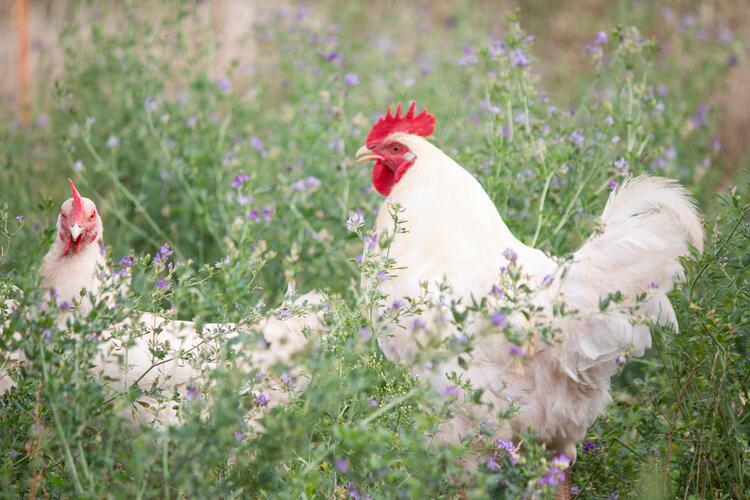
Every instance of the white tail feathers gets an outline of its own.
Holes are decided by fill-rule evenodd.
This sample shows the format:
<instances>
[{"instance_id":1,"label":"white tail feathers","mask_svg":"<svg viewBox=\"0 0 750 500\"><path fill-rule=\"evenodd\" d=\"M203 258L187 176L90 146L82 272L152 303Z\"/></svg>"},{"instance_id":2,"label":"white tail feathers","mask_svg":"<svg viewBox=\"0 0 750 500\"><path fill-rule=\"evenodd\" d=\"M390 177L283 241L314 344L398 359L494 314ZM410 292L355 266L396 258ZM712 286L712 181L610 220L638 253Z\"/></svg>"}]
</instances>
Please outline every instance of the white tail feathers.
<instances>
[{"instance_id":1,"label":"white tail feathers","mask_svg":"<svg viewBox=\"0 0 750 500\"><path fill-rule=\"evenodd\" d=\"M675 281L684 278L680 257L689 254L689 244L703 250L703 227L694 203L685 189L673 181L663 178L643 176L630 180L611 195L601 217L602 230L590 238L574 255L563 282L561 290L569 307L578 311L578 318L564 329L569 333L566 342L568 372L576 378L584 371L603 363L609 363L622 354L639 356L651 345L650 331L646 325L633 325L625 308L635 306L637 295L646 293L648 298L638 309L638 313L661 323L677 326L674 311L666 296ZM603 312L599 312L600 301L619 291L624 299L618 304Z\"/></svg>"}]
</instances>

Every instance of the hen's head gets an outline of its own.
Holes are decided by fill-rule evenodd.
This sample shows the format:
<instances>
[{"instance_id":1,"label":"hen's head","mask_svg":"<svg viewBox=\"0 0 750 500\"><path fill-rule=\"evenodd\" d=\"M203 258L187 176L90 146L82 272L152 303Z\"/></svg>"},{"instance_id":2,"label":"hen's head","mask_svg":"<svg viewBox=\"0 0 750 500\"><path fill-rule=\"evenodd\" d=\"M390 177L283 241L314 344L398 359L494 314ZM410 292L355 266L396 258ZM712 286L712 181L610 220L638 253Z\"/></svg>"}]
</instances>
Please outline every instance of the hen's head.
<instances>
[{"instance_id":1,"label":"hen's head","mask_svg":"<svg viewBox=\"0 0 750 500\"><path fill-rule=\"evenodd\" d=\"M77 253L87 246L96 242L101 238L103 228L101 219L98 213L94 202L87 198L81 197L72 180L68 179L72 197L68 199L61 205L57 226L59 239L64 243L63 256L67 255L72 251Z\"/></svg>"},{"instance_id":2,"label":"hen's head","mask_svg":"<svg viewBox=\"0 0 750 500\"><path fill-rule=\"evenodd\" d=\"M373 185L382 195L387 196L393 187L414 163L416 156L401 139L404 134L426 137L432 135L435 125L435 117L424 108L419 114L415 114L416 102L412 103L406 114L402 116L402 106L398 105L395 115L388 109L385 117L380 118L373 126L365 141L365 145L356 152L357 162L375 161L372 176Z\"/></svg>"}]
</instances>

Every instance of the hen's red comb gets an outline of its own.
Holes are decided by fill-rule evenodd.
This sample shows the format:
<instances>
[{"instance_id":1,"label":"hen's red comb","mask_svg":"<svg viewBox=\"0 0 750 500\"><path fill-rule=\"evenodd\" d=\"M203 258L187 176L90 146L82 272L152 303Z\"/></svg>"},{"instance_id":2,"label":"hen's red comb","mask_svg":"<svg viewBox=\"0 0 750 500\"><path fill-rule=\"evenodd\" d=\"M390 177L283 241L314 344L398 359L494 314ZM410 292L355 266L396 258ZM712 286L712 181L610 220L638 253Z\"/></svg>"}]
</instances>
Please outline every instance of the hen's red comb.
<instances>
[{"instance_id":1,"label":"hen's red comb","mask_svg":"<svg viewBox=\"0 0 750 500\"><path fill-rule=\"evenodd\" d=\"M383 140L389 135L396 132L401 132L418 135L424 137L432 135L435 127L435 116L428 112L426 108L422 110L419 114L415 115L416 103L417 102L413 101L406 115L402 116L402 105L398 104L395 115L391 115L391 109L389 107L385 116L379 119L373 126L366 140L366 144Z\"/></svg>"},{"instance_id":2,"label":"hen's red comb","mask_svg":"<svg viewBox=\"0 0 750 500\"><path fill-rule=\"evenodd\" d=\"M84 211L84 207L83 200L81 196L77 190L72 180L70 178L68 179L73 201L73 206L71 211L71 215L74 219L77 216L83 216Z\"/></svg>"}]
</instances>

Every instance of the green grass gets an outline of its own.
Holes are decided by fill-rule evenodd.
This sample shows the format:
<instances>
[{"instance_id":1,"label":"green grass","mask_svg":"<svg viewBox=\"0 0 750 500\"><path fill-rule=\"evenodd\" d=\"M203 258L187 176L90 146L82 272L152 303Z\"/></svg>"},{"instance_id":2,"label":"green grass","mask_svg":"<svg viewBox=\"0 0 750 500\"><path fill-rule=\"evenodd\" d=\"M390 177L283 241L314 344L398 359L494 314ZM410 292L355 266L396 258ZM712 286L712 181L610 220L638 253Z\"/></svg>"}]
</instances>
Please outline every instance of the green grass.
<instances>
[{"instance_id":1,"label":"green grass","mask_svg":"<svg viewBox=\"0 0 750 500\"><path fill-rule=\"evenodd\" d=\"M370 188L369 171L352 161L374 118L390 104L414 99L437 116L435 143L479 178L513 232L523 241L558 255L567 255L592 233L613 181L644 173L677 178L692 191L706 215L708 242L704 255L686 259L687 281L671 294L681 332L654 331L654 347L645 358L632 361L614 380L614 401L591 430L574 469L574 483L584 498L633 497L739 498L750 494L749 422L750 240L747 165L739 165L732 180L713 166L721 159L714 124L721 109L704 108L709 90L723 84L739 45L716 39L713 26L665 25L655 7L624 3L612 13L606 41L592 47L586 65L570 73L572 95L545 94L539 74L566 70L534 59L536 41L529 41L513 17L503 23L501 39L483 10L460 6L436 13L420 33L402 26L420 26L413 12L330 2L296 16L297 9L265 13L249 32L258 60L238 62L220 79L209 77L214 45L184 28L191 8L178 7L156 22L132 10L126 28L110 34L95 26L62 31L65 66L52 94L42 89L34 125L0 122L0 299L23 296L24 316L0 311L2 349L23 348L31 361L18 374L19 388L0 399L0 496L107 497L345 497L353 491L378 497L476 496L517 498L526 491L553 492L538 485L552 458L529 438L518 463L504 462L496 473L483 466L469 476L460 466L469 446L434 447L423 437L449 414L451 408L382 356L375 341L359 335L374 297L360 282L362 241L345 227L348 216L360 209L369 228L382 198ZM211 401L187 405L183 426L162 432L134 428L120 417L129 400L85 371L96 347L84 340L131 309L161 311L182 319L225 322L257 317L282 299L290 282L299 290L324 289L331 303L319 349L301 358L313 381L288 410L276 409L264 418L265 432L236 438L250 404L240 393L245 380L231 369L217 369L204 389ZM64 331L56 331L35 272L53 237L57 208L65 198L68 175L98 206L104 220L107 256L114 271L123 256L135 256L132 288L117 311L102 305ZM153 265L150 258L166 242L174 249L175 269ZM659 50L668 43L682 57L677 62ZM161 277L171 282L168 292L154 287ZM211 20L197 19L200 34ZM661 23L658 37L644 35ZM20 341L12 339L13 330L26 333ZM346 458L346 473L335 464ZM387 22L400 14L404 24Z\"/></svg>"}]
</instances>

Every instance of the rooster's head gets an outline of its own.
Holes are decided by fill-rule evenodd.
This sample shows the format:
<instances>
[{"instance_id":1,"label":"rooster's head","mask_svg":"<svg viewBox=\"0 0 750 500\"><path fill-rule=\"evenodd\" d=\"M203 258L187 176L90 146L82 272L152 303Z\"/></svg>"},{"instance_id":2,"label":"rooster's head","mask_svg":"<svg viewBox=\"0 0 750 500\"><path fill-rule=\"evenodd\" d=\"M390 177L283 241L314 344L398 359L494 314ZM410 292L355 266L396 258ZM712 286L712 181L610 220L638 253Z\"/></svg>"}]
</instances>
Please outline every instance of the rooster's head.
<instances>
[{"instance_id":1,"label":"rooster's head","mask_svg":"<svg viewBox=\"0 0 750 500\"><path fill-rule=\"evenodd\" d=\"M101 239L102 229L102 221L98 213L94 202L87 198L82 197L77 190L72 180L68 179L71 192L71 197L64 202L61 207L57 225L58 237L64 243L63 256L67 256L71 250L76 253L80 252L82 248Z\"/></svg>"},{"instance_id":2,"label":"rooster's head","mask_svg":"<svg viewBox=\"0 0 750 500\"><path fill-rule=\"evenodd\" d=\"M382 195L387 196L393 187L413 164L416 158L415 154L399 139L399 135L410 134L425 137L432 135L435 125L435 117L425 109L415 115L416 102L412 103L406 114L402 116L402 108L400 103L393 116L389 107L385 116L379 119L373 126L365 141L365 145L356 152L357 162L375 161L372 176L373 185Z\"/></svg>"}]
</instances>

